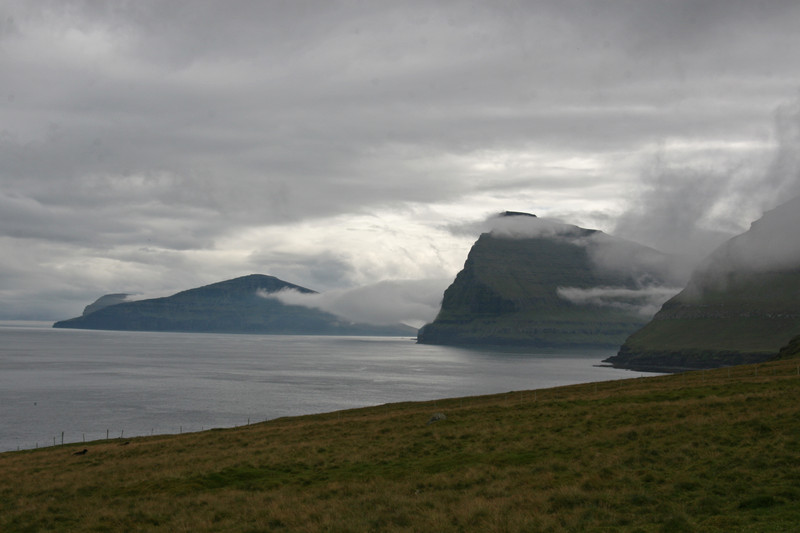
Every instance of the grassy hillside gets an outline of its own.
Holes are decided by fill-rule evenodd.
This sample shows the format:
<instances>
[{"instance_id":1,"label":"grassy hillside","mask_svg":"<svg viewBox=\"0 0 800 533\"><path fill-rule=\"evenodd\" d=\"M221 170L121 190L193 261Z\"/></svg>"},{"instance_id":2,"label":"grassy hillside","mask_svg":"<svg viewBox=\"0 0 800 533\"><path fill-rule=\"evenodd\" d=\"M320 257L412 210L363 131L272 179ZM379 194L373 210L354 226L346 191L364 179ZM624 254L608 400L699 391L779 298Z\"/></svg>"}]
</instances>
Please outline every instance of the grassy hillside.
<instances>
[{"instance_id":1,"label":"grassy hillside","mask_svg":"<svg viewBox=\"0 0 800 533\"><path fill-rule=\"evenodd\" d=\"M608 360L616 366L636 369L692 367L703 368L752 362L771 358L792 338L800 333L800 245L796 235L800 210L800 198L796 198L771 211L752 224L750 230L729 240L718 248L696 269L684 290L665 303L652 321L629 337L624 343L618 355Z\"/></svg>"},{"instance_id":2,"label":"grassy hillside","mask_svg":"<svg viewBox=\"0 0 800 533\"><path fill-rule=\"evenodd\" d=\"M705 368L762 361L773 357L783 345L800 332L800 305L797 298L800 293L800 271L787 272L743 273L728 274L725 278L715 277L711 286L696 279L682 292L666 303L651 322L630 336L622 346L618 355L608 360L617 366L641 369L666 368Z\"/></svg>"},{"instance_id":3,"label":"grassy hillside","mask_svg":"<svg viewBox=\"0 0 800 533\"><path fill-rule=\"evenodd\" d=\"M106 441L0 454L0 531L689 531L794 531L800 520L800 416L800 364L797 359L784 359L759 365L434 402L399 404L278 420L238 428L190 434ZM447 419L427 424L433 413L444 413Z\"/></svg>"}]
</instances>

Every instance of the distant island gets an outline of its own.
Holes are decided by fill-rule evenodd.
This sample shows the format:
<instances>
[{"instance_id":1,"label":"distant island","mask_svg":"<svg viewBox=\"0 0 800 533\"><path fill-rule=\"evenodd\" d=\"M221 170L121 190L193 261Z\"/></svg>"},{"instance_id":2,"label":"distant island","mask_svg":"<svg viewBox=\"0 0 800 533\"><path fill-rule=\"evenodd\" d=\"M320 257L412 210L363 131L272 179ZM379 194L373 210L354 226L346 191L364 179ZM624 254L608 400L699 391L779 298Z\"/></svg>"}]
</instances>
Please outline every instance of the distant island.
<instances>
[{"instance_id":1,"label":"distant island","mask_svg":"<svg viewBox=\"0 0 800 533\"><path fill-rule=\"evenodd\" d=\"M110 330L234 333L305 335L345 335L416 336L416 329L406 325L382 326L352 322L327 312L312 308L285 304L268 295L284 290L292 290L302 293L313 293L314 291L267 275L254 274L180 292L168 297L129 301L126 293L120 293L105 295L86 307L82 316L56 322L54 328Z\"/></svg>"},{"instance_id":2,"label":"distant island","mask_svg":"<svg viewBox=\"0 0 800 533\"><path fill-rule=\"evenodd\" d=\"M285 289L307 294L315 291L270 276L255 274L183 291L168 297L131 301L127 293L106 294L86 307L82 316L54 323L54 328L268 334L416 336L418 343L466 346L502 345L560 349L613 348L619 352L604 362L620 368L671 371L758 362L776 357L780 349L800 334L800 240L796 236L800 215L800 197L765 214L746 232L721 245L693 273L688 283L674 272L674 257L644 246L592 230L519 212L506 212L497 216L492 230L481 235L470 250L463 268L445 291L438 316L419 330L402 324L385 326L357 323L318 309L284 303L273 295Z\"/></svg>"},{"instance_id":3,"label":"distant island","mask_svg":"<svg viewBox=\"0 0 800 533\"><path fill-rule=\"evenodd\" d=\"M464 267L444 294L440 312L433 322L420 329L417 339L419 343L453 345L510 345L561 348L590 347L617 348L633 332L647 322L652 315L642 311L648 299L662 287L677 284L668 273L672 258L653 249L607 235L602 232L535 217L532 213L504 212L497 219L497 229L481 235L470 251Z\"/></svg>"}]
</instances>

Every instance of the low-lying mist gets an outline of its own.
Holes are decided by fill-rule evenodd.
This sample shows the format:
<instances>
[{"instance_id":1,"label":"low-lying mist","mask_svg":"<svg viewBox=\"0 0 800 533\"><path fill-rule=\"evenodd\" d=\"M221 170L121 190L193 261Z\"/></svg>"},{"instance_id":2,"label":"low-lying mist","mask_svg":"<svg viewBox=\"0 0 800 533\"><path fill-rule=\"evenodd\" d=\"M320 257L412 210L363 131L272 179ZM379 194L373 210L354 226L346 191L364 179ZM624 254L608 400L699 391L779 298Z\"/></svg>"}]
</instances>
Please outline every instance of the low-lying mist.
<instances>
[{"instance_id":1,"label":"low-lying mist","mask_svg":"<svg viewBox=\"0 0 800 533\"><path fill-rule=\"evenodd\" d=\"M285 290L274 293L259 293L263 297L276 299L287 305L296 305L320 309L354 322L378 325L391 325L402 323L417 328L433 320L438 312L444 290L452 280L446 279L423 279L419 280L388 280L369 285L348 289L329 290L324 293L305 294L292 290Z\"/></svg>"}]
</instances>

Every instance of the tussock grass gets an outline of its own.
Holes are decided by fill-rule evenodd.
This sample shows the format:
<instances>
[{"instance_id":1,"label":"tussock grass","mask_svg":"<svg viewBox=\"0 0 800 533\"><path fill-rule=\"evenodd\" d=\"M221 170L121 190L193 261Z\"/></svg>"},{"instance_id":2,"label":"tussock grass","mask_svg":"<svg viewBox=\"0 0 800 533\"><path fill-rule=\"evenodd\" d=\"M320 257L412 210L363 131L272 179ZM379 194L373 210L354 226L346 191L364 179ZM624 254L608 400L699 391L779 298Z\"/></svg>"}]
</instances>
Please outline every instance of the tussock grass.
<instances>
[{"instance_id":1,"label":"tussock grass","mask_svg":"<svg viewBox=\"0 0 800 533\"><path fill-rule=\"evenodd\" d=\"M794 531L800 520L800 377L796 358L751 366L432 402L405 403L278 420L238 428L179 435L134 438L124 447L116 440L0 454L0 531L522 531ZM446 413L446 420L425 424L436 411ZM90 451L84 456L71 455L85 446Z\"/></svg>"}]
</instances>

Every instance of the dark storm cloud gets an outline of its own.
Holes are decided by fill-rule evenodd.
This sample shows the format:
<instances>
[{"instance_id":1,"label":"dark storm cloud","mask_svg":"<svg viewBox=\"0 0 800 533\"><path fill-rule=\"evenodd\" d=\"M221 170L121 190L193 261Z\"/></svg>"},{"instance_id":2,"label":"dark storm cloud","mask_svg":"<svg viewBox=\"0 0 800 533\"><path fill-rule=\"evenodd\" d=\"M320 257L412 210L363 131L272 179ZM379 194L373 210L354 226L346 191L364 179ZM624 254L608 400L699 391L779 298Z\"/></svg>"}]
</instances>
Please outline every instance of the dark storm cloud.
<instances>
[{"instance_id":1,"label":"dark storm cloud","mask_svg":"<svg viewBox=\"0 0 800 533\"><path fill-rule=\"evenodd\" d=\"M717 142L725 153L702 175L717 176L729 169L718 161L762 155L758 148L743 155L735 143L769 143L768 115L800 86L794 54L800 46L800 6L795 2L695 1L379 2L143 1L102 3L76 0L44 2L0 2L0 229L4 256L28 257L52 278L54 287L68 287L76 271L110 292L129 291L120 284L133 276L144 289L161 289L177 277L169 270L178 264L193 271L186 281L216 281L251 267L269 272L282 267L279 255L228 248L236 236L267 227L382 211L396 213L410 205L447 205L451 213L507 198L536 198L550 210L604 218L626 190L640 160L666 139L692 143ZM362 251L337 252L351 245L345 234L329 245L343 265L306 276L326 284L380 276L372 257L368 276L358 264ZM33 297L37 284L33 276L14 290ZM680 168L699 174L691 153L683 153ZM666 162L665 181L680 181L673 163ZM789 156L774 166L776 176L793 163ZM322 252L308 250L310 263ZM158 267L149 262L155 257L165 258Z\"/></svg>"}]
</instances>

